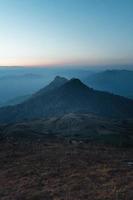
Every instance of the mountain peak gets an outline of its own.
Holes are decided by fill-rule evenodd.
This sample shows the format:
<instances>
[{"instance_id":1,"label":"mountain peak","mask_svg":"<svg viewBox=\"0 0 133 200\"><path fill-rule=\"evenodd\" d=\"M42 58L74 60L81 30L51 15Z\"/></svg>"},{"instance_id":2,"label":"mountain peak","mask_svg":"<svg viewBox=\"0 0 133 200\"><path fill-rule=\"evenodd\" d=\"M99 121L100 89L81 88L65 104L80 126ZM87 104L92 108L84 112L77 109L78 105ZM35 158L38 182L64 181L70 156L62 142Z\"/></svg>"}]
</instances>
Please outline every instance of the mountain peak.
<instances>
[{"instance_id":1,"label":"mountain peak","mask_svg":"<svg viewBox=\"0 0 133 200\"><path fill-rule=\"evenodd\" d=\"M86 86L80 79L76 78L72 78L71 80L66 83L66 85L74 88L80 89L81 87L81 89L85 88L89 89L90 88Z\"/></svg>"},{"instance_id":2,"label":"mountain peak","mask_svg":"<svg viewBox=\"0 0 133 200\"><path fill-rule=\"evenodd\" d=\"M73 78L69 81L82 84L81 80L77 78Z\"/></svg>"},{"instance_id":3,"label":"mountain peak","mask_svg":"<svg viewBox=\"0 0 133 200\"><path fill-rule=\"evenodd\" d=\"M57 81L60 82L58 81L63 82L67 82L68 80L64 77L58 76L57 75L51 83L56 81L57 83Z\"/></svg>"},{"instance_id":4,"label":"mountain peak","mask_svg":"<svg viewBox=\"0 0 133 200\"><path fill-rule=\"evenodd\" d=\"M58 76L57 75L51 83L50 83L45 87L38 91L35 95L41 95L46 93L47 92L57 88L65 84L68 80L66 78Z\"/></svg>"},{"instance_id":5,"label":"mountain peak","mask_svg":"<svg viewBox=\"0 0 133 200\"><path fill-rule=\"evenodd\" d=\"M68 80L64 77L60 76L56 75L58 76L55 76L54 80L58 80L63 79Z\"/></svg>"},{"instance_id":6,"label":"mountain peak","mask_svg":"<svg viewBox=\"0 0 133 200\"><path fill-rule=\"evenodd\" d=\"M60 77L55 77L54 81L44 88L37 93L28 100L21 104L15 106L5 107L0 109L0 121L1 123L30 120L43 118L53 116L51 117L60 116L70 113L91 113L105 117L117 118L124 119L133 117L133 101L122 97L105 92L98 91L93 89L89 88L77 78L73 78L70 80ZM62 80L64 81L59 81Z\"/></svg>"}]
</instances>

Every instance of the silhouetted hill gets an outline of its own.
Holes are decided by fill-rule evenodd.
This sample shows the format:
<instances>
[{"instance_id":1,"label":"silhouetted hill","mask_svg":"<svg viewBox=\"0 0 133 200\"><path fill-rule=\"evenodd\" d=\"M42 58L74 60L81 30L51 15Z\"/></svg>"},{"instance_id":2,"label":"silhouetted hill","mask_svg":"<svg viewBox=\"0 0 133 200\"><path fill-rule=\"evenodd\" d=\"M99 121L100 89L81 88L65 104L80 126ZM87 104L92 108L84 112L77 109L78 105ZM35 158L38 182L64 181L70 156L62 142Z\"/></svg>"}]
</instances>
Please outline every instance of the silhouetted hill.
<instances>
[{"instance_id":1,"label":"silhouetted hill","mask_svg":"<svg viewBox=\"0 0 133 200\"><path fill-rule=\"evenodd\" d=\"M133 117L133 101L129 99L119 96L111 94L106 92L102 92L94 90L88 87L84 84L78 79L72 79L62 85L54 89L47 89L48 87L43 89L34 95L28 100L23 103L16 106L5 107L0 109L0 122L10 122L28 120L46 117L60 116L71 112L78 113L93 113L102 116L116 118L128 118Z\"/></svg>"},{"instance_id":2,"label":"silhouetted hill","mask_svg":"<svg viewBox=\"0 0 133 200\"><path fill-rule=\"evenodd\" d=\"M49 84L45 87L40 90L36 93L35 92L35 96L42 95L47 92L57 88L61 86L67 82L69 80L63 77L57 76L56 76L54 80Z\"/></svg>"},{"instance_id":3,"label":"silhouetted hill","mask_svg":"<svg viewBox=\"0 0 133 200\"><path fill-rule=\"evenodd\" d=\"M125 70L106 70L106 71L93 74L89 76L88 77L85 81L86 84L94 88L99 90L108 91L112 93L127 97L133 98L133 71Z\"/></svg>"}]
</instances>

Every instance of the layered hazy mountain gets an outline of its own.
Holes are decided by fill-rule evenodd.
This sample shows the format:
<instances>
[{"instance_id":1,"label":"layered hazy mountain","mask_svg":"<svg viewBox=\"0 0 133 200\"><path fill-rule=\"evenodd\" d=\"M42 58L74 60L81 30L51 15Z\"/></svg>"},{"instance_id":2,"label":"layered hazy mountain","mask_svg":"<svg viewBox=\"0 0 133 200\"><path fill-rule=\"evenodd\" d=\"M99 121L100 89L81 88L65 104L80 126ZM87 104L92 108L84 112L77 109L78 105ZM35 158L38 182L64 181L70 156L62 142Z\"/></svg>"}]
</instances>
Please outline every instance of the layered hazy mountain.
<instances>
[{"instance_id":1,"label":"layered hazy mountain","mask_svg":"<svg viewBox=\"0 0 133 200\"><path fill-rule=\"evenodd\" d=\"M133 71L125 70L108 70L100 72L96 71L97 70L73 69L61 69L35 68L23 68L17 67L19 68L4 68L0 69L0 106L12 105L20 103L27 98L24 98L36 92L48 84L53 80L56 75L61 76L70 79L73 77L79 78L81 80L90 87L91 87L98 90L111 92L112 93L131 98L133 98Z\"/></svg>"},{"instance_id":2,"label":"layered hazy mountain","mask_svg":"<svg viewBox=\"0 0 133 200\"><path fill-rule=\"evenodd\" d=\"M13 122L20 121L37 119L46 117L61 116L68 113L91 113L105 117L118 118L128 118L133 117L133 101L129 99L119 96L111 94L107 92L103 92L95 90L89 87L84 84L78 79L73 78L68 81L67 79L60 77L56 77L52 83L47 86L43 88L33 95L25 102L15 106L11 106L5 107L0 109L0 122Z\"/></svg>"},{"instance_id":3,"label":"layered hazy mountain","mask_svg":"<svg viewBox=\"0 0 133 200\"><path fill-rule=\"evenodd\" d=\"M11 106L12 105L16 105L21 103L25 101L31 97L31 95L25 95L23 96L19 96L15 98L9 100L0 104L0 107Z\"/></svg>"},{"instance_id":4,"label":"layered hazy mountain","mask_svg":"<svg viewBox=\"0 0 133 200\"><path fill-rule=\"evenodd\" d=\"M10 101L16 101L16 99L21 99L21 97L29 95L34 93L51 82L54 78L56 75L63 76L68 78L77 77L83 79L93 73L89 70L77 69L67 69L55 68L50 68L28 67L5 67L1 67L0 70L0 105L7 105L8 101L10 106Z\"/></svg>"},{"instance_id":5,"label":"layered hazy mountain","mask_svg":"<svg viewBox=\"0 0 133 200\"><path fill-rule=\"evenodd\" d=\"M96 89L104 91L108 91L112 93L127 97L132 98L133 98L133 71L125 70L107 70L102 72L96 73L94 74L89 76L85 79L85 83L90 86Z\"/></svg>"},{"instance_id":6,"label":"layered hazy mountain","mask_svg":"<svg viewBox=\"0 0 133 200\"><path fill-rule=\"evenodd\" d=\"M44 88L40 90L36 93L34 94L38 95L41 91L41 93L43 92L47 92L45 91L51 90L55 88L60 86L68 80L66 78L62 78L58 76L56 76L54 81L53 81L48 85ZM13 105L16 105L21 103L25 101L31 97L33 95L25 95L23 96L19 96L10 100L9 100L5 102L0 105L2 107Z\"/></svg>"}]
</instances>

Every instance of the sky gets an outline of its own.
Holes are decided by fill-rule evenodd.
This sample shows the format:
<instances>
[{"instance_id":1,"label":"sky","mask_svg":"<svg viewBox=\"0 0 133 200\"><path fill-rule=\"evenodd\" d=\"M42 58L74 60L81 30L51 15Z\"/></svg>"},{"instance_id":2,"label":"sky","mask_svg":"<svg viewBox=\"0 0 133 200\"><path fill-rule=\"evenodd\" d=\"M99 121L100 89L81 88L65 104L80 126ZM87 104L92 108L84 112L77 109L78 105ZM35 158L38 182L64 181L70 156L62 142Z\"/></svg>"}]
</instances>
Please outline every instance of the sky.
<instances>
[{"instance_id":1,"label":"sky","mask_svg":"<svg viewBox=\"0 0 133 200\"><path fill-rule=\"evenodd\" d=\"M72 66L85 65L95 65L118 64L133 64L133 0L0 0L0 66L59 66L68 65Z\"/></svg>"}]
</instances>

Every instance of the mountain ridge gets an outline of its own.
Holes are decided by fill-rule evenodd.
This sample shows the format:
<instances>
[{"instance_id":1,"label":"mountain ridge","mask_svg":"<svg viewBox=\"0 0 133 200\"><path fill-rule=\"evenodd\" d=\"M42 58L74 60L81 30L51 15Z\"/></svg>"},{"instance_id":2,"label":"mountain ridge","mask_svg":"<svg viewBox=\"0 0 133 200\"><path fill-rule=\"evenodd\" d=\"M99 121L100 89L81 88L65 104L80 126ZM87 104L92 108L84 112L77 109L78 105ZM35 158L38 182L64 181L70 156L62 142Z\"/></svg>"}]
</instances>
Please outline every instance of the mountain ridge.
<instances>
[{"instance_id":1,"label":"mountain ridge","mask_svg":"<svg viewBox=\"0 0 133 200\"><path fill-rule=\"evenodd\" d=\"M29 99L23 103L16 106L5 107L0 109L0 122L10 122L28 120L56 116L60 116L71 112L78 113L93 113L104 117L119 118L133 118L133 101L129 99L116 95L105 92L101 92L88 87L78 79L74 78L64 83L64 78L60 86L59 86L54 89L46 89L49 87L47 86L41 90L40 89L39 96L37 92Z\"/></svg>"},{"instance_id":2,"label":"mountain ridge","mask_svg":"<svg viewBox=\"0 0 133 200\"><path fill-rule=\"evenodd\" d=\"M86 84L96 89L97 90L103 91L107 91L118 95L126 97L131 98L133 97L133 71L131 70L106 70L102 72L98 72L94 74L89 76L84 80L85 84Z\"/></svg>"}]
</instances>

